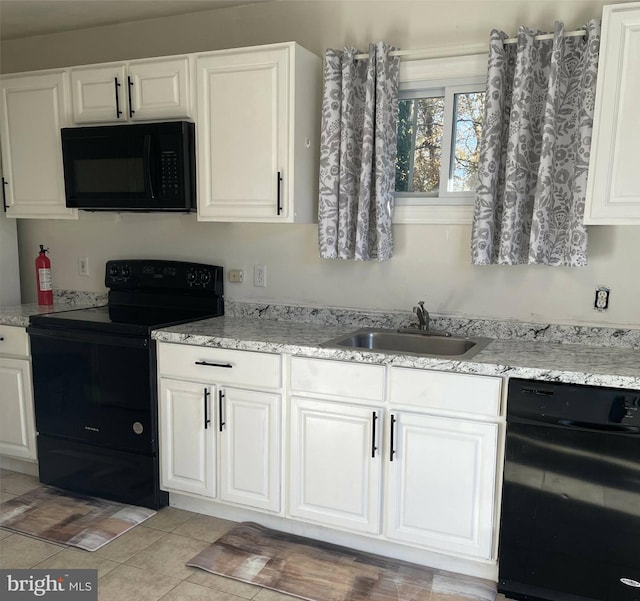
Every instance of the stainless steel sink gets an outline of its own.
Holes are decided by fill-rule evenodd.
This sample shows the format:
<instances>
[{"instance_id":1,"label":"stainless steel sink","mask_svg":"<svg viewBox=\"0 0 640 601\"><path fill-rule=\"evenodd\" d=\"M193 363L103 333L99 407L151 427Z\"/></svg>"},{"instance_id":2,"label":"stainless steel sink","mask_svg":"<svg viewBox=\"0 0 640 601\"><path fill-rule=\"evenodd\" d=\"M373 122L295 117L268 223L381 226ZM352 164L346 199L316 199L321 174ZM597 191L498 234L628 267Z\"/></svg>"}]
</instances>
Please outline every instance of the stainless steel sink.
<instances>
[{"instance_id":1,"label":"stainless steel sink","mask_svg":"<svg viewBox=\"0 0 640 601\"><path fill-rule=\"evenodd\" d=\"M365 328L330 340L320 345L324 347L345 348L394 353L438 357L449 357L459 359L467 359L475 355L489 344L493 339L476 337L472 338L436 335L430 335L428 332L424 333L400 331L391 329Z\"/></svg>"}]
</instances>

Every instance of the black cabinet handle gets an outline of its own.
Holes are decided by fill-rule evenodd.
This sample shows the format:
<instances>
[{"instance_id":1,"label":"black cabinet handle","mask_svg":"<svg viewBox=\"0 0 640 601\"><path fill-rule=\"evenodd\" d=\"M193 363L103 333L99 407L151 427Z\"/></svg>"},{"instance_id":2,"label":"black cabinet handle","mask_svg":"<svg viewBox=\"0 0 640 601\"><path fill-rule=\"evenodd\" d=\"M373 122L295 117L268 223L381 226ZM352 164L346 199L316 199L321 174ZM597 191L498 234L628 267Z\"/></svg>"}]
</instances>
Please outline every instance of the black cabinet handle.
<instances>
[{"instance_id":1,"label":"black cabinet handle","mask_svg":"<svg viewBox=\"0 0 640 601\"><path fill-rule=\"evenodd\" d=\"M397 420L393 414L391 416L390 440L390 461L392 462L394 456L396 452L394 447L395 447L394 439L395 431L395 424Z\"/></svg>"},{"instance_id":2,"label":"black cabinet handle","mask_svg":"<svg viewBox=\"0 0 640 601\"><path fill-rule=\"evenodd\" d=\"M219 431L222 432L223 428L226 424L227 423L223 421L223 407L224 393L221 389L219 392Z\"/></svg>"},{"instance_id":3,"label":"black cabinet handle","mask_svg":"<svg viewBox=\"0 0 640 601\"><path fill-rule=\"evenodd\" d=\"M282 211L281 194L281 188L282 176L280 171L278 171L277 174L277 215L280 215Z\"/></svg>"},{"instance_id":4,"label":"black cabinet handle","mask_svg":"<svg viewBox=\"0 0 640 601\"><path fill-rule=\"evenodd\" d=\"M115 90L116 112L116 118L118 118L119 119L122 112L119 107L120 106L119 101L119 88L121 84L118 82L118 78L116 76L114 79L115 86Z\"/></svg>"},{"instance_id":5,"label":"black cabinet handle","mask_svg":"<svg viewBox=\"0 0 640 601\"><path fill-rule=\"evenodd\" d=\"M133 82L130 76L127 77L128 83L128 97L129 113L129 117L133 117L133 115L135 112L132 107L132 94Z\"/></svg>"},{"instance_id":6,"label":"black cabinet handle","mask_svg":"<svg viewBox=\"0 0 640 601\"><path fill-rule=\"evenodd\" d=\"M377 414L374 410L372 413L372 434L371 453L371 457L375 459L375 453L378 448L376 445L376 423L378 418Z\"/></svg>"},{"instance_id":7,"label":"black cabinet handle","mask_svg":"<svg viewBox=\"0 0 640 601\"><path fill-rule=\"evenodd\" d=\"M2 177L2 186L3 206L4 212L6 212L8 208L6 200L6 187L8 183L7 180L6 181L4 177Z\"/></svg>"},{"instance_id":8,"label":"black cabinet handle","mask_svg":"<svg viewBox=\"0 0 640 601\"><path fill-rule=\"evenodd\" d=\"M204 429L206 430L211 421L209 417L209 412L208 407L210 391L206 387L204 390Z\"/></svg>"},{"instance_id":9,"label":"black cabinet handle","mask_svg":"<svg viewBox=\"0 0 640 601\"><path fill-rule=\"evenodd\" d=\"M213 363L205 361L196 361L195 364L198 365L206 366L211 367L232 368L233 366L232 364L228 363Z\"/></svg>"},{"instance_id":10,"label":"black cabinet handle","mask_svg":"<svg viewBox=\"0 0 640 601\"><path fill-rule=\"evenodd\" d=\"M0 342L5 340L5 338L1 336L0 337Z\"/></svg>"}]
</instances>

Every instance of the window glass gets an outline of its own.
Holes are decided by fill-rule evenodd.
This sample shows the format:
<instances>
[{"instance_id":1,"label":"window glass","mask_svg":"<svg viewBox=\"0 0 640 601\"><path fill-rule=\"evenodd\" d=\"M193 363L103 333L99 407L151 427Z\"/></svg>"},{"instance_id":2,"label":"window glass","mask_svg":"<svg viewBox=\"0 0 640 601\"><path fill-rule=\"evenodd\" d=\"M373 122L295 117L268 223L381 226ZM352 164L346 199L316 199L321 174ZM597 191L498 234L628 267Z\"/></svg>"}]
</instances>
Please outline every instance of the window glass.
<instances>
[{"instance_id":1,"label":"window glass","mask_svg":"<svg viewBox=\"0 0 640 601\"><path fill-rule=\"evenodd\" d=\"M442 157L442 144L445 101L444 97L428 97L399 101L398 134L398 149L396 175L396 192L418 192L437 195L440 185L440 172Z\"/></svg>"},{"instance_id":2,"label":"window glass","mask_svg":"<svg viewBox=\"0 0 640 601\"><path fill-rule=\"evenodd\" d=\"M448 191L475 191L477 183L477 176L480 140L482 132L482 123L484 108L484 92L471 92L454 94L454 117L453 148Z\"/></svg>"},{"instance_id":3,"label":"window glass","mask_svg":"<svg viewBox=\"0 0 640 601\"><path fill-rule=\"evenodd\" d=\"M477 84L429 87L427 82L424 89L401 92L398 104L397 150L395 188L397 196L404 198L422 199L428 203L448 201L471 203L476 187L485 94Z\"/></svg>"},{"instance_id":4,"label":"window glass","mask_svg":"<svg viewBox=\"0 0 640 601\"><path fill-rule=\"evenodd\" d=\"M394 224L468 224L472 222L477 178L477 171L487 73L487 57L485 44L468 45L468 54L447 57L448 52L455 54L464 52L462 47L440 51L425 51L425 58L411 58L400 62L398 117L398 148L395 179L396 186L394 216Z\"/></svg>"}]
</instances>

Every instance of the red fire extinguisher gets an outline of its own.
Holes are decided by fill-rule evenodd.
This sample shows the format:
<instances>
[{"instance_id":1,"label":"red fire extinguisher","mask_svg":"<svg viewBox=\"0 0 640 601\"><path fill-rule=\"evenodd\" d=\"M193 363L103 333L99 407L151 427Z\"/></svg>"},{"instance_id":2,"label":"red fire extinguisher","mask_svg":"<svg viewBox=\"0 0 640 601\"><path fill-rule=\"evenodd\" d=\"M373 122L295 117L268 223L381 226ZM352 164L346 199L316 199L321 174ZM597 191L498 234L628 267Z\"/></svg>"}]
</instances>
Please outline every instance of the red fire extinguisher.
<instances>
[{"instance_id":1,"label":"red fire extinguisher","mask_svg":"<svg viewBox=\"0 0 640 601\"><path fill-rule=\"evenodd\" d=\"M45 249L41 244L39 254L35 261L37 286L38 305L52 305L53 303L52 281L51 274L51 261L46 255L49 249Z\"/></svg>"}]
</instances>

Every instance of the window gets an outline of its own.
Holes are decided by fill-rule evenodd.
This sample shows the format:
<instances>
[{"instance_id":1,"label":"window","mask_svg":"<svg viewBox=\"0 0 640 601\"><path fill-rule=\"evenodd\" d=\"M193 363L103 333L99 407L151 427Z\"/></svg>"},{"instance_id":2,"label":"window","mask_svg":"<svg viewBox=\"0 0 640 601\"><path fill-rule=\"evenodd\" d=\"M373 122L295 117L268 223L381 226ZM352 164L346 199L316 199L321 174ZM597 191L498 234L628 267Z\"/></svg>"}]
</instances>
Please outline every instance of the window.
<instances>
[{"instance_id":1,"label":"window","mask_svg":"<svg viewBox=\"0 0 640 601\"><path fill-rule=\"evenodd\" d=\"M398 115L398 151L396 165L396 205L394 223L471 223L475 193L486 82L486 54L445 59L430 59L401 63Z\"/></svg>"}]
</instances>

